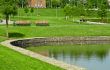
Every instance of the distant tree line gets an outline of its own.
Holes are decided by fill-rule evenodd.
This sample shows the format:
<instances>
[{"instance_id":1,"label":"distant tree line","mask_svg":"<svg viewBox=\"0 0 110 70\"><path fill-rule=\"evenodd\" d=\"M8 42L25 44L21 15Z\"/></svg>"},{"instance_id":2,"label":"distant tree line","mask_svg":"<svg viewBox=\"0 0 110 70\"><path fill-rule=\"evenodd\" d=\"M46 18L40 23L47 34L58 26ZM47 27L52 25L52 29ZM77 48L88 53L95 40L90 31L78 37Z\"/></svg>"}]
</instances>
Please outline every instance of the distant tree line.
<instances>
[{"instance_id":1,"label":"distant tree line","mask_svg":"<svg viewBox=\"0 0 110 70\"><path fill-rule=\"evenodd\" d=\"M47 7L47 8L51 8L58 7L63 8L68 4L72 5L73 6L78 6L82 4L86 7L93 8L97 8L101 6L102 2L104 2L108 3L108 0L46 0L47 5L46 3ZM108 7L109 7L109 6L108 5Z\"/></svg>"},{"instance_id":2,"label":"distant tree line","mask_svg":"<svg viewBox=\"0 0 110 70\"><path fill-rule=\"evenodd\" d=\"M46 0L46 4L47 8L57 8L55 7L63 8L68 4L70 4L72 6L78 6L82 4L87 8L89 7L90 8L97 8L101 6L102 2L104 2L108 3L108 0ZM24 7L28 6L28 2L31 0L17 0L18 2L17 3L19 7ZM109 6L108 5L108 7L109 7Z\"/></svg>"},{"instance_id":3,"label":"distant tree line","mask_svg":"<svg viewBox=\"0 0 110 70\"><path fill-rule=\"evenodd\" d=\"M72 3L71 1L70 4L66 4L64 7L64 11L66 19L71 18L69 17L74 17L76 15L77 16L81 16L81 19L84 19L84 16L89 16L90 14L94 14L93 12L95 11L95 15L96 17L100 17L103 22L104 17L106 19L107 18L107 14L109 7L108 0L80 0L78 3L78 4L74 2ZM75 1L77 2L79 0Z\"/></svg>"}]
</instances>

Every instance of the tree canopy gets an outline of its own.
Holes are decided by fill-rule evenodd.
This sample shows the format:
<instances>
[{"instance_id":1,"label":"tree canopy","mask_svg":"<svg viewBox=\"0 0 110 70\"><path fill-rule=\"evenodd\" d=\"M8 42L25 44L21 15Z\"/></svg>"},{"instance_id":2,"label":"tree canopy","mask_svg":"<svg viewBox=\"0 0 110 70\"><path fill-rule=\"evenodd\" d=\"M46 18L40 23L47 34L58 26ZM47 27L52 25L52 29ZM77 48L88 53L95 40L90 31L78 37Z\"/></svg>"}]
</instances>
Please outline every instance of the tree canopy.
<instances>
[{"instance_id":1,"label":"tree canopy","mask_svg":"<svg viewBox=\"0 0 110 70\"><path fill-rule=\"evenodd\" d=\"M7 34L7 38L8 36L8 22L10 15L14 15L13 16L17 14L17 4L18 0L0 0L0 11L5 17L6 21L7 33L6 31Z\"/></svg>"}]
</instances>

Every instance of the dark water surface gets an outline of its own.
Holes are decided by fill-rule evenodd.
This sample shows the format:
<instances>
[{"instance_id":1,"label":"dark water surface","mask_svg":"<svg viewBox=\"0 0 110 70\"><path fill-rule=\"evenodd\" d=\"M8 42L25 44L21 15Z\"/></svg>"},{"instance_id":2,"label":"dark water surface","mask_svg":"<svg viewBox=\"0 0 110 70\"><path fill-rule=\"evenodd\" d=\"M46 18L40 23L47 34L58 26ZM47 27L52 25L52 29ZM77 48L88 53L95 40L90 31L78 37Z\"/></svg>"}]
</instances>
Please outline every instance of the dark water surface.
<instances>
[{"instance_id":1,"label":"dark water surface","mask_svg":"<svg viewBox=\"0 0 110 70\"><path fill-rule=\"evenodd\" d=\"M55 46L47 46L31 47L26 48L28 49L41 54L45 56L49 56L48 57L56 59L62 61L66 63L75 65L85 68L87 68L87 70L110 70L110 45L55 45L57 46L53 45Z\"/></svg>"}]
</instances>

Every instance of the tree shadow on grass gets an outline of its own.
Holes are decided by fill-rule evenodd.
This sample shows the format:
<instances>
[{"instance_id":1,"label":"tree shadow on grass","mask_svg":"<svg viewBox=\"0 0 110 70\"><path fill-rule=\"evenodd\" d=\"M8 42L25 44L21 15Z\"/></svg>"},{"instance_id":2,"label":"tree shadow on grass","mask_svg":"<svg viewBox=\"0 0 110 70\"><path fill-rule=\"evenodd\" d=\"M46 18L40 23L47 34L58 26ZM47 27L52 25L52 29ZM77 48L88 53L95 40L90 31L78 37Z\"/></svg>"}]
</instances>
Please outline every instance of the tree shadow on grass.
<instances>
[{"instance_id":1,"label":"tree shadow on grass","mask_svg":"<svg viewBox=\"0 0 110 70\"><path fill-rule=\"evenodd\" d=\"M14 38L12 37L17 38L23 38L25 35L21 33L13 32L14 33L9 33L9 38Z\"/></svg>"}]
</instances>

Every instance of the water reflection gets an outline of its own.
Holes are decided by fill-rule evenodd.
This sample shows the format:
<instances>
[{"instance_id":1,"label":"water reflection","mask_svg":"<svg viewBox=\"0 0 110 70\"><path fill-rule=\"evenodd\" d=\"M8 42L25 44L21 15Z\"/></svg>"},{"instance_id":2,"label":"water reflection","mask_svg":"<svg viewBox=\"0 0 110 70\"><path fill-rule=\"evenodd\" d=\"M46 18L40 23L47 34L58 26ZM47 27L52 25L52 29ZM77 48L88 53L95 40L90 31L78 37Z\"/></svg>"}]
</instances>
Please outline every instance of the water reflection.
<instances>
[{"instance_id":1,"label":"water reflection","mask_svg":"<svg viewBox=\"0 0 110 70\"><path fill-rule=\"evenodd\" d=\"M40 50L36 52L42 53L41 54L55 59L71 64L87 68L89 70L109 70L110 68L110 52L109 48L110 49L109 45L72 45L68 46L70 45L65 45L61 46L57 45L55 46L56 45L52 46L45 46L30 48L31 50L35 51L37 50L35 49Z\"/></svg>"},{"instance_id":2,"label":"water reflection","mask_svg":"<svg viewBox=\"0 0 110 70\"><path fill-rule=\"evenodd\" d=\"M74 59L79 60L77 59L82 57L89 60L90 58L94 58L94 57L98 59L103 60L105 57L106 59L106 57L109 53L109 49L102 49L104 50L100 49L91 51L93 50L90 51L89 49L85 49L87 50L82 51L84 50L80 51L82 50L75 50L73 51L71 50L67 52L65 49L65 51L63 50L58 51L54 50L48 50L49 56L49 57L56 58L56 59L60 56L61 58L61 55L63 59L64 58L67 56L70 56L71 59L76 58Z\"/></svg>"}]
</instances>

